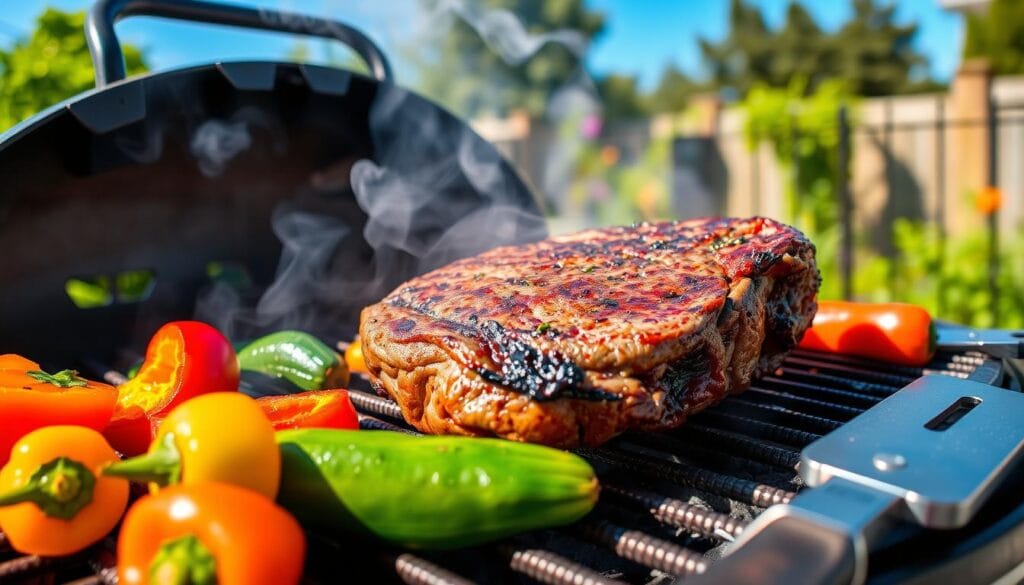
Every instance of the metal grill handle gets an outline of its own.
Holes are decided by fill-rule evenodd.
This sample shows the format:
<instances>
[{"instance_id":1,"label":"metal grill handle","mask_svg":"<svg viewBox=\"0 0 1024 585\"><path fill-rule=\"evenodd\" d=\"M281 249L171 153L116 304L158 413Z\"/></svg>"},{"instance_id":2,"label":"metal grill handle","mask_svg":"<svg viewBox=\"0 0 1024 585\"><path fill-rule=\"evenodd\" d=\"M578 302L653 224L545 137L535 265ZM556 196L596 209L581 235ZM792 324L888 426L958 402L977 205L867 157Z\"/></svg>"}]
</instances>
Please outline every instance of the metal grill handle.
<instances>
[{"instance_id":1,"label":"metal grill handle","mask_svg":"<svg viewBox=\"0 0 1024 585\"><path fill-rule=\"evenodd\" d=\"M361 31L340 22L299 14L192 0L96 0L86 18L85 31L96 74L96 87L100 88L124 79L126 75L123 52L114 28L116 21L131 16L154 16L167 18L334 39L350 47L368 66L373 77L382 82L393 82L393 74L389 63L383 52Z\"/></svg>"}]
</instances>

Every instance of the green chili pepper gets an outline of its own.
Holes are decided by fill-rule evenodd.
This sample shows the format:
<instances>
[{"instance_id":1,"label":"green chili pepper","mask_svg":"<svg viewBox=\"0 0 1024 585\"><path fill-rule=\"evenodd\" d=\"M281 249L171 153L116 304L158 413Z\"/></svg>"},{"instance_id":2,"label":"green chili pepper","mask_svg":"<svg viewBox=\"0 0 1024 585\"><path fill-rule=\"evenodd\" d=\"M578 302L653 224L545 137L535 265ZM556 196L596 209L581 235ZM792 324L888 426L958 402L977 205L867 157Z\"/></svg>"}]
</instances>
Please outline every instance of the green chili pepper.
<instances>
[{"instance_id":1,"label":"green chili pepper","mask_svg":"<svg viewBox=\"0 0 1024 585\"><path fill-rule=\"evenodd\" d=\"M237 355L241 369L276 377L284 378L302 390L347 387L349 376L349 372L345 361L333 350L314 336L300 331L287 330L274 333L257 339L238 351Z\"/></svg>"},{"instance_id":2,"label":"green chili pepper","mask_svg":"<svg viewBox=\"0 0 1024 585\"><path fill-rule=\"evenodd\" d=\"M592 510L598 495L598 482L590 465L577 455L542 446L501 440L451 436L416 437L395 432L304 429L277 432L282 458L282 475L277 501L303 522L335 532L367 532L389 541L420 548L451 548L477 544L528 530L568 524Z\"/></svg>"}]
</instances>

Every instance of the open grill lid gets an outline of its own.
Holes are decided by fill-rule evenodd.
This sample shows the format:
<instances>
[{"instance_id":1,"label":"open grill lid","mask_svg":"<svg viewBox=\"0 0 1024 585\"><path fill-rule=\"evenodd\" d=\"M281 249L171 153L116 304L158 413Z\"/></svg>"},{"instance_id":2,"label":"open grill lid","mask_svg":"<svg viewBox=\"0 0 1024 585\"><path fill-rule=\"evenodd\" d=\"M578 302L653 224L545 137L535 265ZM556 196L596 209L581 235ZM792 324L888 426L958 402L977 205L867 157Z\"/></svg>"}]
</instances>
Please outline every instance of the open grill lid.
<instances>
[{"instance_id":1,"label":"open grill lid","mask_svg":"<svg viewBox=\"0 0 1024 585\"><path fill-rule=\"evenodd\" d=\"M425 221L412 221L407 238L426 250L444 234L445 228L481 209L502 205L527 212L510 218L511 229L493 235L492 244L517 243L542 231L532 193L496 150L446 110L391 83L387 61L369 39L343 24L308 17L199 2L115 0L96 3L86 28L97 66L98 89L76 96L17 126L0 138L0 283L0 348L62 363L87 354L106 357L129 340L141 340L166 320L193 317L196 298L216 278L228 277L254 284L239 294L250 304L275 277L284 237L302 238L310 226L300 221L281 226L272 222L281 213L333 222L339 236L321 268L334 279L375 279L332 296L328 283L311 304L330 301L331 323L309 323L314 327L354 328L360 309L424 267L415 250L396 250L385 273L375 274L374 251L363 234L369 219L350 182L351 170L359 160L373 161L382 171L415 183L425 168L444 180L421 188L433 199L408 203ZM327 67L268 62L218 63L123 80L123 63L112 25L118 17L145 14L329 37L349 43L370 65L377 79ZM90 308L77 307L68 292L84 288L80 296ZM404 196L374 191L365 196ZM319 306L300 309L323 314Z\"/></svg>"}]
</instances>

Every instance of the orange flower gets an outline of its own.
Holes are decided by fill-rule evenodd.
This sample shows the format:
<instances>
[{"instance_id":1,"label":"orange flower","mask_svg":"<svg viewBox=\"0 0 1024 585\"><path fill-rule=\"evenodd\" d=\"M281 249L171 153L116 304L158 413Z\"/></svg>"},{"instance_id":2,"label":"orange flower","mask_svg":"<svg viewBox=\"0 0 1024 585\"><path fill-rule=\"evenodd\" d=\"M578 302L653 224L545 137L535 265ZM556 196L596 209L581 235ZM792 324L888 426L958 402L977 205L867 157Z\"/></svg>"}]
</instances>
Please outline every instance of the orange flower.
<instances>
[{"instance_id":1,"label":"orange flower","mask_svg":"<svg viewBox=\"0 0 1024 585\"><path fill-rule=\"evenodd\" d=\"M981 213L985 215L990 215L1001 209L1002 196L1002 192L1000 188L993 186L986 186L979 190L975 198L975 208Z\"/></svg>"},{"instance_id":2,"label":"orange flower","mask_svg":"<svg viewBox=\"0 0 1024 585\"><path fill-rule=\"evenodd\" d=\"M600 149L600 161L606 166L614 166L619 160L620 154L618 148L612 145L606 145Z\"/></svg>"}]
</instances>

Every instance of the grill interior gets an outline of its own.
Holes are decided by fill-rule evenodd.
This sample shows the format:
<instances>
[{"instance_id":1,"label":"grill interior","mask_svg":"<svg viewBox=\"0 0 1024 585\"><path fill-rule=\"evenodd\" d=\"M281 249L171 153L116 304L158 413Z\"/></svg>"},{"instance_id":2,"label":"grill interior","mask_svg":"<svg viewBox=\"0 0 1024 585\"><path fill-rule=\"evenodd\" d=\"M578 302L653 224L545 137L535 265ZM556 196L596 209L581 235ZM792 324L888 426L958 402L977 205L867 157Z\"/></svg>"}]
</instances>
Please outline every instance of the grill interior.
<instances>
[{"instance_id":1,"label":"grill interior","mask_svg":"<svg viewBox=\"0 0 1024 585\"><path fill-rule=\"evenodd\" d=\"M332 541L310 534L305 578L308 583L335 582L341 575L371 575L374 582L420 585L540 582L559 585L618 583L664 583L704 572L730 542L767 506L788 502L803 487L796 469L802 448L924 374L942 374L992 384L1001 382L1001 364L979 353L939 354L926 369L894 366L848 357L794 351L778 370L756 382L749 390L693 417L679 429L657 434L627 434L602 447L576 450L593 464L602 482L601 498L594 512L573 526L527 534L487 546L440 553L409 551L363 540ZM19 555L10 549L0 533L0 582L32 581L84 585L116 583L115 540L111 538L76 556L53 559ZM397 404L370 393L364 381L357 380L352 396L365 430L386 429L414 433L402 420ZM99 364L84 364L93 376L111 376L113 372ZM914 530L892 536L894 541L905 540Z\"/></svg>"}]
</instances>

